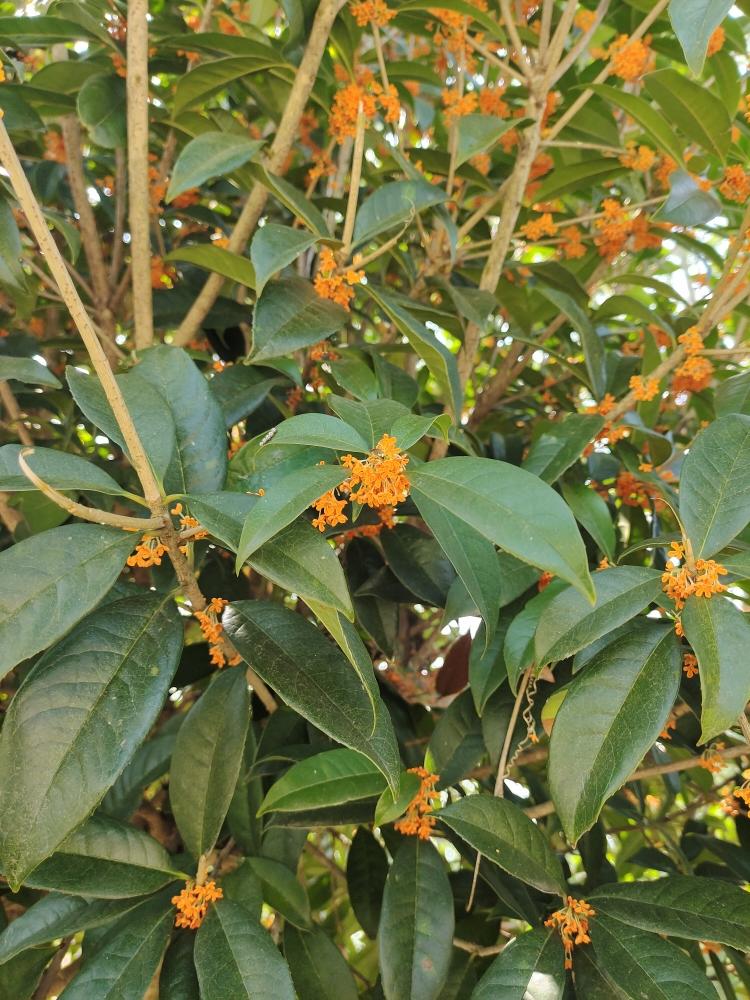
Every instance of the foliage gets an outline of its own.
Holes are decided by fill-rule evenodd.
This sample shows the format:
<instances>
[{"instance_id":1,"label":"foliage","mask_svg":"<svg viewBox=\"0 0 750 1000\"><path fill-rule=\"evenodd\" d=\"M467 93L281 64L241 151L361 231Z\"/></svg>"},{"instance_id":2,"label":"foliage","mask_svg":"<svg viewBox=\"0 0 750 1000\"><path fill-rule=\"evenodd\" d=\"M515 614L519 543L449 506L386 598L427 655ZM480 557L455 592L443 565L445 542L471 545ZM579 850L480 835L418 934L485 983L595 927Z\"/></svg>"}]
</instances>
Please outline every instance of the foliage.
<instances>
[{"instance_id":1,"label":"foliage","mask_svg":"<svg viewBox=\"0 0 750 1000\"><path fill-rule=\"evenodd\" d=\"M745 715L750 692L750 372L746 369L750 259L750 96L745 96L748 0L498 0L347 0L41 0L0 4L0 766L0 997L93 999L362 998L397 1000L750 997L750 726Z\"/></svg>"}]
</instances>

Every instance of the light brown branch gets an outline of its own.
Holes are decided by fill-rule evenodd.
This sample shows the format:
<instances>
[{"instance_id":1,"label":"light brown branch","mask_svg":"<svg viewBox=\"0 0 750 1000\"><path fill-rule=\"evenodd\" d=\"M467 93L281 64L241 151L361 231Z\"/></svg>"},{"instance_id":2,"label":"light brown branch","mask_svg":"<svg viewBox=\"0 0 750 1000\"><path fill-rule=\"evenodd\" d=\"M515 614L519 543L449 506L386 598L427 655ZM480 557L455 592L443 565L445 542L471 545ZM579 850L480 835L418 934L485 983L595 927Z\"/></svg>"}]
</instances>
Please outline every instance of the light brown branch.
<instances>
[{"instance_id":1,"label":"light brown branch","mask_svg":"<svg viewBox=\"0 0 750 1000\"><path fill-rule=\"evenodd\" d=\"M357 208L364 152L365 132L365 126L366 122L362 102L360 101L358 109L347 205L342 236L343 247L341 253L342 260L349 260Z\"/></svg>"},{"instance_id":2,"label":"light brown branch","mask_svg":"<svg viewBox=\"0 0 750 1000\"><path fill-rule=\"evenodd\" d=\"M131 244L133 309L136 349L143 349L153 343L153 313L151 275L150 202L148 168L149 107L148 102L148 0L128 0L127 61L127 97L129 200L129 217Z\"/></svg>"},{"instance_id":3,"label":"light brown branch","mask_svg":"<svg viewBox=\"0 0 750 1000\"><path fill-rule=\"evenodd\" d=\"M33 446L34 442L28 429L23 420L22 414L14 395L7 381L2 380L0 383L0 400L8 415L10 421L14 427L22 444L26 446Z\"/></svg>"}]
</instances>

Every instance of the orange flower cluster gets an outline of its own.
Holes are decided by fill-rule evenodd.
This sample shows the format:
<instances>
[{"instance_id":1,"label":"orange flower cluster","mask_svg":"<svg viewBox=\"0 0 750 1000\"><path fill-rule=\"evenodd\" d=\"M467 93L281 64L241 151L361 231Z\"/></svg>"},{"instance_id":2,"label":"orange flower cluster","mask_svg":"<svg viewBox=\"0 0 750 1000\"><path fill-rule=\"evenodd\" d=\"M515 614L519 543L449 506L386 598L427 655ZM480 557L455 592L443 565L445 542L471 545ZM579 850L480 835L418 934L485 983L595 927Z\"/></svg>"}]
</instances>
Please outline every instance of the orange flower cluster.
<instances>
[{"instance_id":1,"label":"orange flower cluster","mask_svg":"<svg viewBox=\"0 0 750 1000\"><path fill-rule=\"evenodd\" d=\"M384 528L391 529L396 525L395 516L395 509L392 505L387 505L377 511L379 523L362 525L343 533L343 541L349 541L357 538L366 537L376 537L380 535Z\"/></svg>"},{"instance_id":2,"label":"orange flower cluster","mask_svg":"<svg viewBox=\"0 0 750 1000\"><path fill-rule=\"evenodd\" d=\"M650 505L650 499L647 485L635 477L633 473L625 471L621 473L617 478L615 485L615 492L625 506L648 509Z\"/></svg>"},{"instance_id":3,"label":"orange flower cluster","mask_svg":"<svg viewBox=\"0 0 750 1000\"><path fill-rule=\"evenodd\" d=\"M144 535L142 541L138 543L134 551L127 559L127 565L131 567L136 567L149 568L153 566L160 566L163 556L167 553L167 548L160 540L157 536L152 536Z\"/></svg>"},{"instance_id":4,"label":"orange flower cluster","mask_svg":"<svg viewBox=\"0 0 750 1000\"><path fill-rule=\"evenodd\" d=\"M174 281L177 277L176 269L171 265L165 264L162 258L154 255L151 259L151 287L158 290L163 287L170 289L173 288Z\"/></svg>"},{"instance_id":5,"label":"orange flower cluster","mask_svg":"<svg viewBox=\"0 0 750 1000\"><path fill-rule=\"evenodd\" d=\"M608 54L611 60L611 67L613 74L626 81L633 81L638 79L650 69L654 58L650 46L648 38L631 40L628 35L624 34L619 36L609 47Z\"/></svg>"},{"instance_id":6,"label":"orange flower cluster","mask_svg":"<svg viewBox=\"0 0 750 1000\"><path fill-rule=\"evenodd\" d=\"M726 168L723 180L719 185L719 189L720 193L729 200L740 203L744 203L750 194L750 177L740 165L733 165Z\"/></svg>"},{"instance_id":7,"label":"orange flower cluster","mask_svg":"<svg viewBox=\"0 0 750 1000\"><path fill-rule=\"evenodd\" d=\"M590 943L589 927L588 918L594 916L596 912L585 900L578 900L568 895L566 907L553 912L545 922L545 926L554 929L558 929L564 946L565 956L564 969L572 969L573 965L572 956L573 947L579 945Z\"/></svg>"},{"instance_id":8,"label":"orange flower cluster","mask_svg":"<svg viewBox=\"0 0 750 1000\"><path fill-rule=\"evenodd\" d=\"M53 131L48 131L44 137L44 141L45 151L42 157L46 160L64 164L66 161L66 154L64 141L60 133Z\"/></svg>"},{"instance_id":9,"label":"orange flower cluster","mask_svg":"<svg viewBox=\"0 0 750 1000\"><path fill-rule=\"evenodd\" d=\"M530 240L534 241L538 240L545 235L554 236L557 231L557 227L552 218L552 214L547 212L528 222L521 227L521 232Z\"/></svg>"},{"instance_id":10,"label":"orange flower cluster","mask_svg":"<svg viewBox=\"0 0 750 1000\"><path fill-rule=\"evenodd\" d=\"M714 30L710 36L706 53L707 57L711 57L722 49L725 41L725 29L719 24Z\"/></svg>"},{"instance_id":11,"label":"orange flower cluster","mask_svg":"<svg viewBox=\"0 0 750 1000\"><path fill-rule=\"evenodd\" d=\"M742 786L738 786L733 789L732 794L733 796L743 802L746 807L750 810L750 783L746 782Z\"/></svg>"},{"instance_id":12,"label":"orange flower cluster","mask_svg":"<svg viewBox=\"0 0 750 1000\"><path fill-rule=\"evenodd\" d=\"M596 15L595 11L582 8L576 14L574 20L574 26L584 33L588 32L595 22L596 20Z\"/></svg>"},{"instance_id":13,"label":"orange flower cluster","mask_svg":"<svg viewBox=\"0 0 750 1000\"><path fill-rule=\"evenodd\" d=\"M595 221L595 227L598 233L595 237L594 241L602 256L611 259L615 257L623 250L632 230L632 223L625 209L617 200L610 198L605 198L602 204L602 216Z\"/></svg>"},{"instance_id":14,"label":"orange flower cluster","mask_svg":"<svg viewBox=\"0 0 750 1000\"><path fill-rule=\"evenodd\" d=\"M669 179L671 175L677 168L677 163L673 158L666 154L660 157L657 167L654 172L654 176L659 185L664 189L668 189L670 183Z\"/></svg>"},{"instance_id":15,"label":"orange flower cluster","mask_svg":"<svg viewBox=\"0 0 750 1000\"><path fill-rule=\"evenodd\" d=\"M312 165L309 169L306 178L306 182L308 186L313 186L323 177L332 176L335 172L335 167L329 154L324 150L316 149L312 155Z\"/></svg>"},{"instance_id":16,"label":"orange flower cluster","mask_svg":"<svg viewBox=\"0 0 750 1000\"><path fill-rule=\"evenodd\" d=\"M396 439L385 433L364 461L349 455L343 456L342 463L350 472L350 477L337 489L344 497L338 497L335 489L321 496L312 506L319 512L312 525L322 532L329 526L334 527L347 521L342 512L348 498L364 506L368 506L379 511L388 510L380 519L388 527L393 527L394 507L408 496L410 484L404 470L409 460L408 455L399 451L396 445Z\"/></svg>"},{"instance_id":17,"label":"orange flower cluster","mask_svg":"<svg viewBox=\"0 0 750 1000\"><path fill-rule=\"evenodd\" d=\"M697 657L691 653L685 653L683 657L683 664L682 669L688 679L691 679L699 673L698 662Z\"/></svg>"},{"instance_id":18,"label":"orange flower cluster","mask_svg":"<svg viewBox=\"0 0 750 1000\"><path fill-rule=\"evenodd\" d=\"M177 910L175 926L196 931L201 925L207 913L209 904L223 898L223 892L214 881L209 881L203 885L196 885L188 882L181 892L171 899Z\"/></svg>"},{"instance_id":19,"label":"orange flower cluster","mask_svg":"<svg viewBox=\"0 0 750 1000\"><path fill-rule=\"evenodd\" d=\"M447 66L447 56L451 54L470 76L476 69L476 60L470 51L468 40L468 33L472 19L468 16L450 10L438 8L430 9L430 13L440 22L439 26L433 37L433 41L436 47L444 49L437 61L437 71L445 70ZM487 11L487 0L470 0L473 6L482 11ZM480 32L473 36L477 42L481 42L483 37Z\"/></svg>"},{"instance_id":20,"label":"orange flower cluster","mask_svg":"<svg viewBox=\"0 0 750 1000\"><path fill-rule=\"evenodd\" d=\"M458 118L474 113L477 109L479 101L477 91L469 91L463 94L457 89L452 90L447 88L442 90L442 97L444 108L443 116L447 126L453 125Z\"/></svg>"},{"instance_id":21,"label":"orange flower cluster","mask_svg":"<svg viewBox=\"0 0 750 1000\"><path fill-rule=\"evenodd\" d=\"M582 241L582 234L580 229L576 225L571 225L562 230L563 241L560 246L561 252L566 259L578 259L585 256L586 249Z\"/></svg>"},{"instance_id":22,"label":"orange flower cluster","mask_svg":"<svg viewBox=\"0 0 750 1000\"><path fill-rule=\"evenodd\" d=\"M719 750L724 749L725 745L723 742L719 742L714 745L707 748L703 753L698 762L698 766L712 774L718 773L724 765Z\"/></svg>"},{"instance_id":23,"label":"orange flower cluster","mask_svg":"<svg viewBox=\"0 0 750 1000\"><path fill-rule=\"evenodd\" d=\"M479 93L479 109L482 114L496 116L502 118L507 118L510 114L510 109L507 103L502 99L505 92L505 86L494 86L496 87L482 89Z\"/></svg>"},{"instance_id":24,"label":"orange flower cluster","mask_svg":"<svg viewBox=\"0 0 750 1000\"><path fill-rule=\"evenodd\" d=\"M656 161L656 154L650 147L643 145L638 146L633 142L626 143L626 153L619 158L622 165L630 169L638 171L646 171L650 169Z\"/></svg>"},{"instance_id":25,"label":"orange flower cluster","mask_svg":"<svg viewBox=\"0 0 750 1000\"><path fill-rule=\"evenodd\" d=\"M330 248L324 247L320 254L318 268L314 281L314 289L320 297L333 301L349 311L351 301L354 296L353 286L361 282L365 276L364 271L349 269L343 274L337 273L337 265L334 253Z\"/></svg>"},{"instance_id":26,"label":"orange flower cluster","mask_svg":"<svg viewBox=\"0 0 750 1000\"><path fill-rule=\"evenodd\" d=\"M223 648L223 626L217 619L229 602L223 598L212 598L204 610L194 612L195 617L198 621L202 632L209 645L210 662L215 666L221 668L228 664L233 666L241 662L241 657L237 654L233 655L228 661Z\"/></svg>"},{"instance_id":27,"label":"orange flower cluster","mask_svg":"<svg viewBox=\"0 0 750 1000\"><path fill-rule=\"evenodd\" d=\"M323 340L311 348L309 352L309 359L315 362L324 361L336 361L341 357L333 348L327 340Z\"/></svg>"},{"instance_id":28,"label":"orange flower cluster","mask_svg":"<svg viewBox=\"0 0 750 1000\"><path fill-rule=\"evenodd\" d=\"M198 188L191 188L172 199L171 206L177 210L184 210L196 204L200 201L201 195Z\"/></svg>"},{"instance_id":29,"label":"orange flower cluster","mask_svg":"<svg viewBox=\"0 0 750 1000\"><path fill-rule=\"evenodd\" d=\"M400 104L397 91L394 85L390 85L386 93L369 70L364 70L359 73L357 82L351 82L336 92L329 118L329 128L331 136L340 144L348 137L355 137L360 107L366 121L370 121L375 117L378 106L383 110L385 122L397 123L400 113Z\"/></svg>"},{"instance_id":30,"label":"orange flower cluster","mask_svg":"<svg viewBox=\"0 0 750 1000\"><path fill-rule=\"evenodd\" d=\"M692 326L683 334L678 339L684 348L687 356L685 361L675 369L672 385L674 393L687 392L698 392L709 386L715 369L707 358L699 356L704 346L699 330L696 326Z\"/></svg>"},{"instance_id":31,"label":"orange flower cluster","mask_svg":"<svg viewBox=\"0 0 750 1000\"><path fill-rule=\"evenodd\" d=\"M440 800L440 796L435 787L439 780L439 775L430 773L423 767L408 768L409 773L416 774L421 780L420 788L408 806L405 817L394 824L395 829L405 835L416 836L423 840L428 840L437 821L433 813L435 805Z\"/></svg>"},{"instance_id":32,"label":"orange flower cluster","mask_svg":"<svg viewBox=\"0 0 750 1000\"><path fill-rule=\"evenodd\" d=\"M200 527L199 521L190 515L184 514L182 504L178 503L171 510L172 515L179 517L179 525L182 530L196 529ZM204 539L208 536L208 530L202 529L191 536L190 541L194 542ZM180 547L184 554L187 550L187 544ZM222 366L225 363L221 362Z\"/></svg>"},{"instance_id":33,"label":"orange flower cluster","mask_svg":"<svg viewBox=\"0 0 750 1000\"><path fill-rule=\"evenodd\" d=\"M713 560L696 559L692 572L686 565L678 565L685 556L685 548L682 543L671 542L668 560L673 563L661 576L663 590L674 602L678 610L682 609L688 597L710 598L712 595L726 591L726 586L718 581L718 576L728 574L726 568Z\"/></svg>"},{"instance_id":34,"label":"orange flower cluster","mask_svg":"<svg viewBox=\"0 0 750 1000\"><path fill-rule=\"evenodd\" d=\"M654 377L645 378L639 375L633 375L629 381L629 387L632 391L637 401L647 402L652 400L659 393L659 380Z\"/></svg>"},{"instance_id":35,"label":"orange flower cluster","mask_svg":"<svg viewBox=\"0 0 750 1000\"><path fill-rule=\"evenodd\" d=\"M396 15L397 11L391 10L383 0L360 0L350 5L350 10L358 26L365 27L370 23L384 28Z\"/></svg>"}]
</instances>

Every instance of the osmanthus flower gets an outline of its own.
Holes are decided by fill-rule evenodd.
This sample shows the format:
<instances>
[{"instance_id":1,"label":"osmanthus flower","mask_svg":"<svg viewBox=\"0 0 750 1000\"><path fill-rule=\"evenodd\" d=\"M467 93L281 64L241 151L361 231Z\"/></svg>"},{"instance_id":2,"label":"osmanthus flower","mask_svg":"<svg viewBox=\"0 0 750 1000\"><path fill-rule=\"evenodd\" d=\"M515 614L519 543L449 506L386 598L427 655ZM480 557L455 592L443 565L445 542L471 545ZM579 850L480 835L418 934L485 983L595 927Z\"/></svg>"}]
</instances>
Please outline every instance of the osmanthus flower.
<instances>
[{"instance_id":1,"label":"osmanthus flower","mask_svg":"<svg viewBox=\"0 0 750 1000\"><path fill-rule=\"evenodd\" d=\"M574 225L564 228L561 232L564 241L560 244L560 249L565 259L578 259L586 255L586 248L582 241L582 234L580 229Z\"/></svg>"},{"instance_id":2,"label":"osmanthus flower","mask_svg":"<svg viewBox=\"0 0 750 1000\"><path fill-rule=\"evenodd\" d=\"M203 611L195 610L194 615L209 646L210 663L220 668L224 667L227 663L231 666L237 665L242 659L237 653L228 660L223 647L223 627L218 618L228 603L226 599L216 597L211 599Z\"/></svg>"},{"instance_id":3,"label":"osmanthus flower","mask_svg":"<svg viewBox=\"0 0 750 1000\"><path fill-rule=\"evenodd\" d=\"M133 553L127 558L126 563L129 567L133 567L150 568L154 566L160 566L163 557L167 552L167 547L161 541L158 536L152 535L144 535L141 542L137 544Z\"/></svg>"},{"instance_id":4,"label":"osmanthus flower","mask_svg":"<svg viewBox=\"0 0 750 1000\"><path fill-rule=\"evenodd\" d=\"M663 591L674 601L677 610L681 610L689 597L709 598L726 590L726 586L719 581L719 576L728 574L727 568L711 559L696 559L689 568L687 561L681 565L681 561L685 558L686 548L684 543L671 542L668 558L669 565L661 577Z\"/></svg>"},{"instance_id":5,"label":"osmanthus flower","mask_svg":"<svg viewBox=\"0 0 750 1000\"><path fill-rule=\"evenodd\" d=\"M709 39L706 55L710 57L714 55L722 49L726 38L724 27L720 25L714 29Z\"/></svg>"},{"instance_id":6,"label":"osmanthus flower","mask_svg":"<svg viewBox=\"0 0 750 1000\"><path fill-rule=\"evenodd\" d=\"M684 362L675 369L672 384L672 389L675 393L686 392L700 392L709 385L714 373L714 366L707 358L699 356L704 346L699 330L696 326L692 326L683 334L679 336L678 340L684 348L687 356Z\"/></svg>"},{"instance_id":7,"label":"osmanthus flower","mask_svg":"<svg viewBox=\"0 0 750 1000\"><path fill-rule=\"evenodd\" d=\"M698 662L697 657L693 654L688 652L683 655L683 660L682 669L688 680L691 679L699 673Z\"/></svg>"},{"instance_id":8,"label":"osmanthus flower","mask_svg":"<svg viewBox=\"0 0 750 1000\"><path fill-rule=\"evenodd\" d=\"M477 92L472 90L463 94L457 89L447 89L442 89L442 97L444 108L443 115L446 125L450 126L455 123L458 118L474 113L477 109L479 100Z\"/></svg>"},{"instance_id":9,"label":"osmanthus flower","mask_svg":"<svg viewBox=\"0 0 750 1000\"><path fill-rule=\"evenodd\" d=\"M398 121L400 113L400 104L395 86L391 84L386 92L376 79L370 69L362 68L357 72L355 81L349 82L335 93L329 117L329 130L332 137L340 145L347 137L351 138L355 137L358 118L361 111L366 122L373 120L380 106L385 121L392 124Z\"/></svg>"},{"instance_id":10,"label":"osmanthus flower","mask_svg":"<svg viewBox=\"0 0 750 1000\"><path fill-rule=\"evenodd\" d=\"M626 471L619 474L615 483L615 490L616 494L625 506L646 509L650 508L649 488L631 472Z\"/></svg>"},{"instance_id":11,"label":"osmanthus flower","mask_svg":"<svg viewBox=\"0 0 750 1000\"><path fill-rule=\"evenodd\" d=\"M364 271L357 271L353 267L340 272L333 251L325 246L321 251L318 264L318 268L314 281L314 287L316 292L320 297L334 302L349 311L351 301L354 296L353 286L361 282L365 277Z\"/></svg>"},{"instance_id":12,"label":"osmanthus flower","mask_svg":"<svg viewBox=\"0 0 750 1000\"><path fill-rule=\"evenodd\" d=\"M591 942L589 931L589 918L596 915L596 911L587 901L576 899L568 894L566 906L553 912L545 922L545 926L559 931L564 948L565 956L564 966L566 970L573 969L573 948Z\"/></svg>"},{"instance_id":13,"label":"osmanthus flower","mask_svg":"<svg viewBox=\"0 0 750 1000\"><path fill-rule=\"evenodd\" d=\"M521 231L528 239L533 241L538 240L546 235L553 236L557 233L557 226L554 222L551 214L547 212L527 222L521 227Z\"/></svg>"},{"instance_id":14,"label":"osmanthus flower","mask_svg":"<svg viewBox=\"0 0 750 1000\"><path fill-rule=\"evenodd\" d=\"M590 30L596 19L596 15L595 11L582 8L576 14L574 18L574 26L584 33Z\"/></svg>"},{"instance_id":15,"label":"osmanthus flower","mask_svg":"<svg viewBox=\"0 0 750 1000\"><path fill-rule=\"evenodd\" d=\"M626 153L619 158L622 165L632 170L644 172L648 170L653 166L657 159L656 152L649 147L644 145L636 146L635 142L628 142L626 145Z\"/></svg>"},{"instance_id":16,"label":"osmanthus flower","mask_svg":"<svg viewBox=\"0 0 750 1000\"><path fill-rule=\"evenodd\" d=\"M622 34L611 44L608 50L613 74L626 81L630 82L638 79L651 69L654 59L650 46L650 38L640 39L631 39L627 34Z\"/></svg>"},{"instance_id":17,"label":"osmanthus flower","mask_svg":"<svg viewBox=\"0 0 750 1000\"><path fill-rule=\"evenodd\" d=\"M365 27L369 24L373 24L379 27L386 27L390 21L396 16L397 11L392 9L382 0L360 0L350 4L350 10L358 26Z\"/></svg>"},{"instance_id":18,"label":"osmanthus flower","mask_svg":"<svg viewBox=\"0 0 750 1000\"><path fill-rule=\"evenodd\" d=\"M432 774L422 767L408 768L408 773L416 774L421 780L419 789L407 808L404 818L394 823L394 828L399 832L405 835L417 836L420 840L428 840L437 821L433 808L440 800L440 794L435 787L441 777L437 774Z\"/></svg>"},{"instance_id":19,"label":"osmanthus flower","mask_svg":"<svg viewBox=\"0 0 750 1000\"><path fill-rule=\"evenodd\" d=\"M722 195L729 200L740 203L744 203L747 199L750 192L750 174L749 176L741 165L732 165L726 168L722 181L719 185L719 190Z\"/></svg>"},{"instance_id":20,"label":"osmanthus flower","mask_svg":"<svg viewBox=\"0 0 750 1000\"><path fill-rule=\"evenodd\" d=\"M209 904L223 898L223 890L213 881L208 881L201 886L189 881L179 894L172 897L171 902L175 905L177 912L175 920L176 927L192 930L196 930L200 927L208 912Z\"/></svg>"},{"instance_id":21,"label":"osmanthus flower","mask_svg":"<svg viewBox=\"0 0 750 1000\"><path fill-rule=\"evenodd\" d=\"M637 401L648 402L655 398L659 391L659 382L657 378L651 377L645 378L639 375L633 375L629 381L629 387L632 391Z\"/></svg>"},{"instance_id":22,"label":"osmanthus flower","mask_svg":"<svg viewBox=\"0 0 750 1000\"><path fill-rule=\"evenodd\" d=\"M719 752L725 748L724 742L718 742L706 748L698 762L698 766L712 774L715 774L721 771L724 765L724 761Z\"/></svg>"}]
</instances>

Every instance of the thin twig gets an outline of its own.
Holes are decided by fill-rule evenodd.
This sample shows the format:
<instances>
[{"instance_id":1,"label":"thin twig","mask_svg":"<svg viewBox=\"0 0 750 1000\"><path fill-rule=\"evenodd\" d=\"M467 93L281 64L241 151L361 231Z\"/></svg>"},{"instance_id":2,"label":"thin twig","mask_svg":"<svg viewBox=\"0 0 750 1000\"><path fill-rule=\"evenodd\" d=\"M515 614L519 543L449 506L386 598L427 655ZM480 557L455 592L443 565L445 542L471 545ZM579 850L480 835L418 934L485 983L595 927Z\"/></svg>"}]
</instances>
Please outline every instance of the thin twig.
<instances>
[{"instance_id":1,"label":"thin twig","mask_svg":"<svg viewBox=\"0 0 750 1000\"><path fill-rule=\"evenodd\" d=\"M24 446L33 446L34 442L29 431L24 422L22 414L11 388L5 380L0 380L0 399L6 412L18 435L19 439Z\"/></svg>"},{"instance_id":2,"label":"thin twig","mask_svg":"<svg viewBox=\"0 0 750 1000\"><path fill-rule=\"evenodd\" d=\"M362 102L360 101L358 108L347 205L342 236L343 247L341 252L342 260L348 260L351 253L351 247L355 223L364 153L365 131L365 117Z\"/></svg>"}]
</instances>

